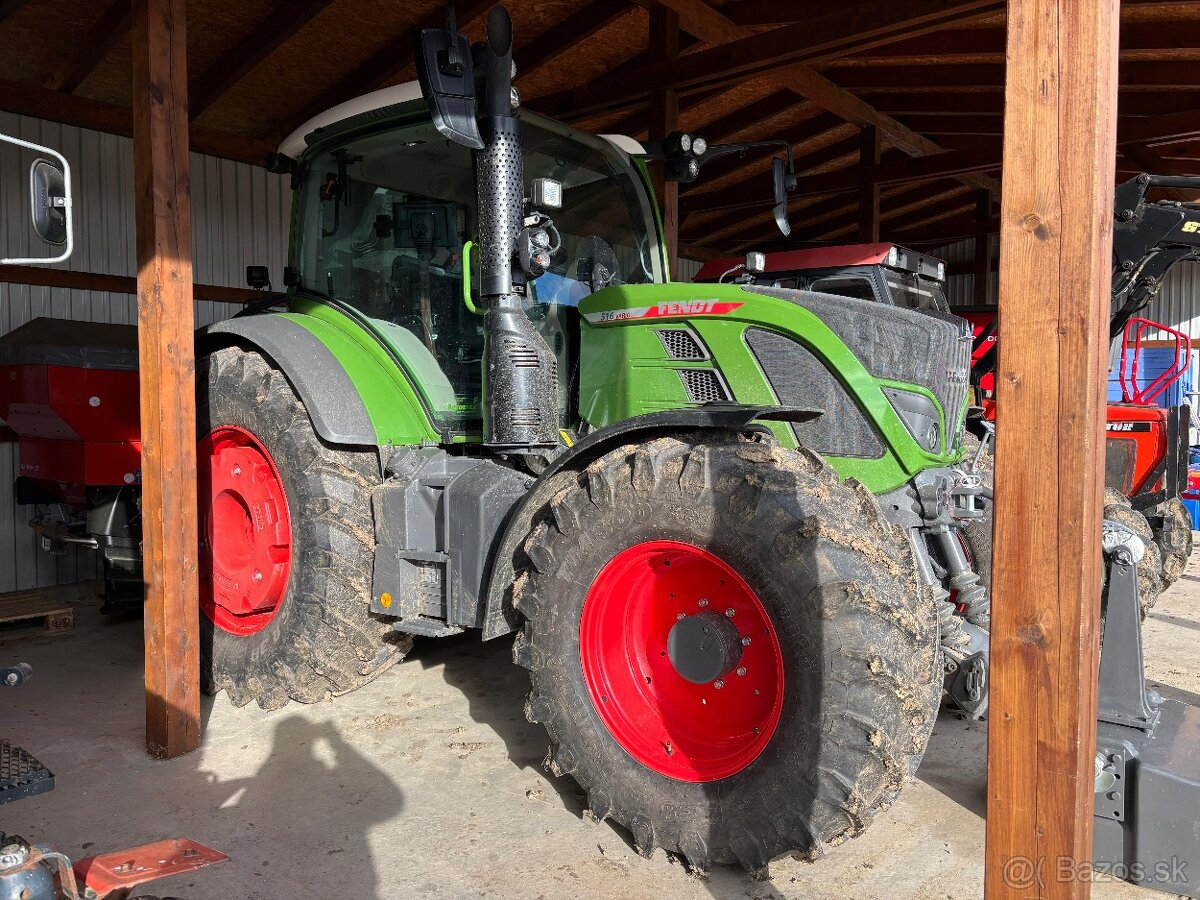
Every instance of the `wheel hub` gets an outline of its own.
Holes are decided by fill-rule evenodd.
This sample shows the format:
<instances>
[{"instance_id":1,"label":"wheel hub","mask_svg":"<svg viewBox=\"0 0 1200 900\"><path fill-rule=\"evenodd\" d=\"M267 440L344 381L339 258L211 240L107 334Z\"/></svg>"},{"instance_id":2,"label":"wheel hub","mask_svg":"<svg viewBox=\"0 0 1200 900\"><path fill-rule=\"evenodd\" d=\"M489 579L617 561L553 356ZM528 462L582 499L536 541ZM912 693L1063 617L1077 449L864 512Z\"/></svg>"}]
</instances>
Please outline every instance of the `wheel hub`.
<instances>
[{"instance_id":1,"label":"wheel hub","mask_svg":"<svg viewBox=\"0 0 1200 900\"><path fill-rule=\"evenodd\" d=\"M742 656L742 637L730 617L714 611L707 611L679 619L669 632L667 643L668 657L677 674L696 685L714 682L735 671Z\"/></svg>"},{"instance_id":2,"label":"wheel hub","mask_svg":"<svg viewBox=\"0 0 1200 900\"><path fill-rule=\"evenodd\" d=\"M217 626L233 634L246 635L258 632L275 616L286 592L291 560L291 521L285 491L275 463L266 447L248 430L234 426L219 426L203 438L198 449L201 561L200 607Z\"/></svg>"},{"instance_id":3,"label":"wheel hub","mask_svg":"<svg viewBox=\"0 0 1200 900\"><path fill-rule=\"evenodd\" d=\"M707 782L730 777L753 763L771 741L781 713L784 691L784 661L772 620L755 592L728 563L706 550L678 541L660 540L639 543L617 554L599 573L587 593L580 621L580 663L593 706L612 737L632 757L657 773L682 781Z\"/></svg>"}]
</instances>

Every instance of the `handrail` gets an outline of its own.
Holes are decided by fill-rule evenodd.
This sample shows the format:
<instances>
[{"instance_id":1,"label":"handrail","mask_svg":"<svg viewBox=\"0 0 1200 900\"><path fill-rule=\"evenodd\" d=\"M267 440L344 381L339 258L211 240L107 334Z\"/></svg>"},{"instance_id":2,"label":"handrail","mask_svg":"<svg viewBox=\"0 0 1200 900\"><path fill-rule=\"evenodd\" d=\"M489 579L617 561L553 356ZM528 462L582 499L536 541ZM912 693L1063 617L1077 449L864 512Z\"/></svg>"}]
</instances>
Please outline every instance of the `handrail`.
<instances>
[{"instance_id":1,"label":"handrail","mask_svg":"<svg viewBox=\"0 0 1200 900\"><path fill-rule=\"evenodd\" d=\"M1119 378L1124 402L1144 404L1152 403L1183 375L1190 367L1192 344L1191 339L1185 333L1157 322L1139 317L1133 317L1126 324L1123 332ZM1139 387L1138 379L1142 350L1143 335L1149 330L1157 330L1172 336L1175 342L1175 359L1173 365L1161 373L1145 388Z\"/></svg>"}]
</instances>

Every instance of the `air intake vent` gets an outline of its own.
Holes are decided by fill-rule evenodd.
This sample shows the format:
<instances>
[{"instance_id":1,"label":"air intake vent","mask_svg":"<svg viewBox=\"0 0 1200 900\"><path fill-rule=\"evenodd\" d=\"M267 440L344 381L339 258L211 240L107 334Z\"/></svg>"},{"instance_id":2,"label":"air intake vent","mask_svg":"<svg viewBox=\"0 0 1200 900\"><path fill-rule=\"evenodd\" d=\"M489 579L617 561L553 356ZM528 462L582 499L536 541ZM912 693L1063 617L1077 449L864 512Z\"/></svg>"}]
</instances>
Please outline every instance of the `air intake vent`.
<instances>
[{"instance_id":1,"label":"air intake vent","mask_svg":"<svg viewBox=\"0 0 1200 900\"><path fill-rule=\"evenodd\" d=\"M680 360L704 360L709 358L708 354L698 338L688 329L673 329L671 330L660 330L656 332L669 358Z\"/></svg>"},{"instance_id":2,"label":"air intake vent","mask_svg":"<svg viewBox=\"0 0 1200 900\"><path fill-rule=\"evenodd\" d=\"M685 369L678 371L690 401L696 403L704 403L726 401L731 399L720 378L714 371L705 369Z\"/></svg>"},{"instance_id":3,"label":"air intake vent","mask_svg":"<svg viewBox=\"0 0 1200 900\"><path fill-rule=\"evenodd\" d=\"M509 417L511 425L516 427L531 428L539 427L541 423L541 415L539 409L526 407L513 409Z\"/></svg>"},{"instance_id":4,"label":"air intake vent","mask_svg":"<svg viewBox=\"0 0 1200 900\"><path fill-rule=\"evenodd\" d=\"M537 351L532 347L522 342L515 340L506 340L505 345L505 351L516 367L521 368L540 368L540 363Z\"/></svg>"}]
</instances>

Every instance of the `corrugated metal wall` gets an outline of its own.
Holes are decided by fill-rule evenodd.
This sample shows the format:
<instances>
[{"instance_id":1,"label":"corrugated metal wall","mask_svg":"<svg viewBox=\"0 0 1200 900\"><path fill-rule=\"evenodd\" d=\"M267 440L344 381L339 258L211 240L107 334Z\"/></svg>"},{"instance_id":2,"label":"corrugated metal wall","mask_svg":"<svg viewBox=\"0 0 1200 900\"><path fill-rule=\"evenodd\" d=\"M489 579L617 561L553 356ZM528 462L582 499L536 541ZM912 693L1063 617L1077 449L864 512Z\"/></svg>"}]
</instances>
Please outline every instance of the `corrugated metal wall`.
<instances>
[{"instance_id":1,"label":"corrugated metal wall","mask_svg":"<svg viewBox=\"0 0 1200 900\"><path fill-rule=\"evenodd\" d=\"M195 282L242 287L246 264L268 265L275 285L281 285L286 253L290 193L286 180L249 165L193 154L191 158ZM135 274L134 211L131 139L0 112L0 132L58 149L72 165L75 200L76 252L62 267L72 270L131 276ZM17 472L16 445L0 443L0 592L51 585L92 577L97 568L93 553L85 550L54 558L39 550L27 524L31 508L14 506L12 488ZM0 284L0 335L38 316L116 323L136 323L136 299L129 295ZM0 246L5 256L43 255L44 249L28 227L27 169L34 155L0 144ZM237 311L234 305L203 300L195 305L196 325L210 324Z\"/></svg>"},{"instance_id":2,"label":"corrugated metal wall","mask_svg":"<svg viewBox=\"0 0 1200 900\"><path fill-rule=\"evenodd\" d=\"M1179 263L1169 273L1158 296L1141 315L1146 318L1181 330L1194 340L1200 340L1200 263ZM952 306L968 306L974 304L974 276L970 274L956 274L949 277L947 287L948 296ZM945 260L948 264L969 267L974 258L974 239L968 239L931 251L931 255ZM997 275L993 272L990 277L989 298L994 303L998 292ZM1168 338L1165 333L1154 331L1144 335L1145 339L1154 340ZM998 236L992 235L994 260L998 251Z\"/></svg>"},{"instance_id":3,"label":"corrugated metal wall","mask_svg":"<svg viewBox=\"0 0 1200 900\"><path fill-rule=\"evenodd\" d=\"M684 282L691 282L702 266L702 261L680 258L677 261L677 272L673 274L674 280Z\"/></svg>"}]
</instances>

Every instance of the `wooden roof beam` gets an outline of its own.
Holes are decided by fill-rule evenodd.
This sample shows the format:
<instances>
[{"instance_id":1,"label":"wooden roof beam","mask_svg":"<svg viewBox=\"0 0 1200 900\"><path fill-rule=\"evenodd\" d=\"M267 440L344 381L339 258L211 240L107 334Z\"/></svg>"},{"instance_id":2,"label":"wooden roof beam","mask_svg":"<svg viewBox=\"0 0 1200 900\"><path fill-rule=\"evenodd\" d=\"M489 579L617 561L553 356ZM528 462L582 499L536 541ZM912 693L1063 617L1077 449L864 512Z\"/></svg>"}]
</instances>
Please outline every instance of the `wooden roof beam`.
<instances>
[{"instance_id":1,"label":"wooden roof beam","mask_svg":"<svg viewBox=\"0 0 1200 900\"><path fill-rule=\"evenodd\" d=\"M995 12L1003 7L1001 0L962 0L949 4L944 0L910 0L906 3L881 0L835 9L804 21L765 32L755 32L737 25L702 0L659 0L664 5L676 10L690 32L714 47L682 57L671 64L655 63L620 76L611 74L592 83L545 98L544 107L553 115L568 110L598 112L636 102L654 90L670 87L682 91L732 84L797 64L818 63L896 39L898 35L921 34Z\"/></svg>"},{"instance_id":2,"label":"wooden roof beam","mask_svg":"<svg viewBox=\"0 0 1200 900\"><path fill-rule=\"evenodd\" d=\"M918 214L923 218L934 215L932 208L944 203L949 197L966 192L968 188L950 179L934 184L924 184L916 188L904 187L881 191L880 223L893 230L908 222L910 214ZM838 232L854 226L857 220L858 208L855 201L845 195L838 195L793 212L793 219L799 226L794 232L800 241L820 239L832 232ZM751 220L741 217L744 227L732 231L724 230L726 239L743 238L752 243L771 239L780 236L768 206L764 206L762 213Z\"/></svg>"},{"instance_id":3,"label":"wooden roof beam","mask_svg":"<svg viewBox=\"0 0 1200 900\"><path fill-rule=\"evenodd\" d=\"M325 8L332 0L283 0L247 35L230 48L189 86L189 117L194 120L199 117L245 76Z\"/></svg>"},{"instance_id":4,"label":"wooden roof beam","mask_svg":"<svg viewBox=\"0 0 1200 900\"><path fill-rule=\"evenodd\" d=\"M852 94L807 66L795 65L771 73L769 77L775 84L792 91L859 127L874 125L889 145L911 156L920 156L939 152L942 148L933 141L921 135ZM682 25L702 40L711 43L725 42L752 35L749 30L737 25L701 0L658 0L680 11ZM964 180L972 185L998 191L998 183L984 175L969 175Z\"/></svg>"},{"instance_id":5,"label":"wooden roof beam","mask_svg":"<svg viewBox=\"0 0 1200 900\"><path fill-rule=\"evenodd\" d=\"M130 0L113 0L97 22L79 42L73 53L66 54L58 67L44 84L47 89L71 94L81 85L113 48L129 31L132 19L132 8Z\"/></svg>"},{"instance_id":6,"label":"wooden roof beam","mask_svg":"<svg viewBox=\"0 0 1200 900\"><path fill-rule=\"evenodd\" d=\"M822 161L809 163L806 157L811 154L820 154L824 147L806 153L801 145L806 145L839 128L844 129L848 127L845 122L832 114L822 113L787 129L773 138L790 144L800 173L824 164L837 157L826 158ZM781 148L776 147L752 148L741 154L735 154L710 163L701 170L701 179L687 187L681 194L697 197L712 190L712 183L737 171L750 169L756 164L781 153ZM715 143L706 129L699 129L698 133ZM746 180L755 176L748 173Z\"/></svg>"},{"instance_id":7,"label":"wooden roof beam","mask_svg":"<svg viewBox=\"0 0 1200 900\"><path fill-rule=\"evenodd\" d=\"M770 198L764 187L770 184L770 170L766 166L756 165L742 178L715 191L689 196L683 206L683 211L692 215L724 209L742 207L712 206L706 198L718 194L728 197L736 191L749 191L757 197L759 202L766 202L765 198ZM859 146L858 134L854 134L833 142L802 156L797 156L797 168L801 173L839 162L845 163L834 171L848 171L856 166ZM758 158L759 162L771 158L768 154Z\"/></svg>"},{"instance_id":8,"label":"wooden roof beam","mask_svg":"<svg viewBox=\"0 0 1200 900\"><path fill-rule=\"evenodd\" d=\"M108 133L129 136L133 135L133 114L132 109L69 94L52 91L38 86L0 79L0 109L14 113ZM276 148L274 143L199 126L191 126L190 131L190 149L195 152L258 165L264 164L268 154Z\"/></svg>"},{"instance_id":9,"label":"wooden roof beam","mask_svg":"<svg viewBox=\"0 0 1200 900\"><path fill-rule=\"evenodd\" d=\"M391 42L353 72L314 98L297 113L274 129L281 134L287 134L299 127L314 116L340 103L385 86L401 74L414 62L415 52L412 31L406 31L402 36ZM494 5L494 0L463 0L456 4L456 18L459 29L463 29L482 16ZM444 7L439 5L415 27L444 27L446 19Z\"/></svg>"},{"instance_id":10,"label":"wooden roof beam","mask_svg":"<svg viewBox=\"0 0 1200 900\"><path fill-rule=\"evenodd\" d=\"M945 152L924 157L889 159L876 166L865 168L856 167L820 175L798 177L795 190L789 193L790 199L826 194L858 191L870 184L894 184L984 172L998 168L1000 164L1000 146L977 149ZM743 207L768 203L772 197L766 192L751 192L741 184L731 188L704 195L688 207L690 212Z\"/></svg>"},{"instance_id":11,"label":"wooden roof beam","mask_svg":"<svg viewBox=\"0 0 1200 900\"><path fill-rule=\"evenodd\" d=\"M630 8L626 0L591 0L577 12L558 23L517 51L513 56L520 61L517 70L518 80L529 76L545 67L625 14Z\"/></svg>"},{"instance_id":12,"label":"wooden roof beam","mask_svg":"<svg viewBox=\"0 0 1200 900\"><path fill-rule=\"evenodd\" d=\"M28 4L29 0L0 0L0 22Z\"/></svg>"}]
</instances>

